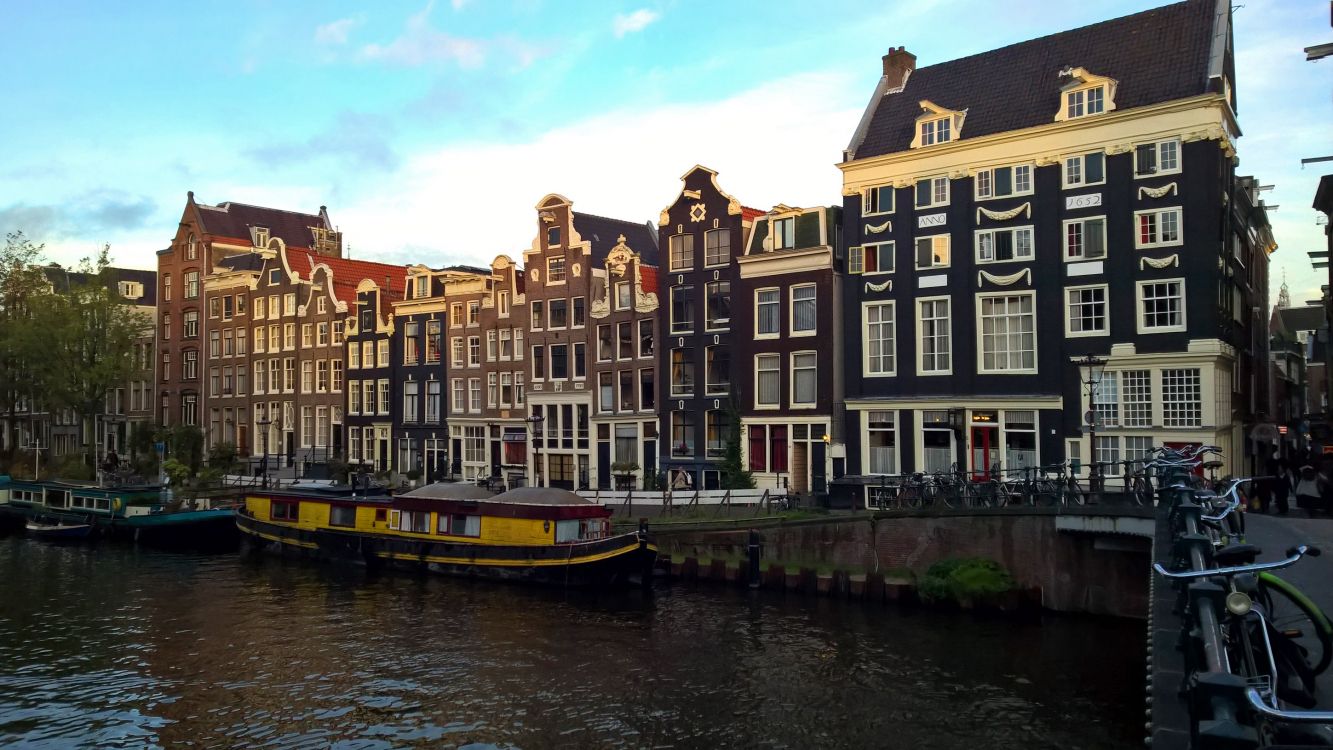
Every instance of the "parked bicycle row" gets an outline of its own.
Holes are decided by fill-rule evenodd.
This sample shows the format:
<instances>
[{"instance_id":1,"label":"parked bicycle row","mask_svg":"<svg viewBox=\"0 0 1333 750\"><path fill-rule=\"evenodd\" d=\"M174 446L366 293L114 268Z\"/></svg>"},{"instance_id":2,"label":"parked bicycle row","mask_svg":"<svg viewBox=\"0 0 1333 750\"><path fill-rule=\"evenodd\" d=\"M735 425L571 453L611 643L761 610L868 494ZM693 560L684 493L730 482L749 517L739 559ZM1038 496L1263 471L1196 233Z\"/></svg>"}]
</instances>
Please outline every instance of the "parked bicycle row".
<instances>
[{"instance_id":1,"label":"parked bicycle row","mask_svg":"<svg viewBox=\"0 0 1333 750\"><path fill-rule=\"evenodd\" d=\"M1274 572L1320 554L1320 549L1302 544L1291 548L1279 559L1260 562L1263 550L1246 542L1243 488L1268 479L1263 477L1229 479L1209 486L1196 475L1197 468L1222 451L1212 445L1185 452L1159 448L1145 464L1148 474L1159 476L1158 499L1166 505L1172 545L1168 561L1153 564L1157 573L1176 584L1186 676L1181 687L1191 707L1196 747L1256 748L1276 745L1333 746L1333 711L1319 711L1318 679L1333 660L1333 623L1309 597Z\"/></svg>"}]
</instances>

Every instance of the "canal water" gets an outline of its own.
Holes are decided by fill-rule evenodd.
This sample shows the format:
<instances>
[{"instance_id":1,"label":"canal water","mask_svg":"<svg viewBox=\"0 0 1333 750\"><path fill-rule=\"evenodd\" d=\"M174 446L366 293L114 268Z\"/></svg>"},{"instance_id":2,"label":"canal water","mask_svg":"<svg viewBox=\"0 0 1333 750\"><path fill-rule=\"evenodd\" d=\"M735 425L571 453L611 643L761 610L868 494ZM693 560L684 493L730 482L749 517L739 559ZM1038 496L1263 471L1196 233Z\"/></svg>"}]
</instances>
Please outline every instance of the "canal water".
<instances>
[{"instance_id":1,"label":"canal water","mask_svg":"<svg viewBox=\"0 0 1333 750\"><path fill-rule=\"evenodd\" d=\"M1025 624L846 602L685 585L611 594L579 594L392 574L370 576L361 571L267 558L168 554L121 546L59 547L12 536L0 539L0 747L11 748L529 748L1139 748L1143 734L1143 624L1058 617Z\"/></svg>"}]
</instances>

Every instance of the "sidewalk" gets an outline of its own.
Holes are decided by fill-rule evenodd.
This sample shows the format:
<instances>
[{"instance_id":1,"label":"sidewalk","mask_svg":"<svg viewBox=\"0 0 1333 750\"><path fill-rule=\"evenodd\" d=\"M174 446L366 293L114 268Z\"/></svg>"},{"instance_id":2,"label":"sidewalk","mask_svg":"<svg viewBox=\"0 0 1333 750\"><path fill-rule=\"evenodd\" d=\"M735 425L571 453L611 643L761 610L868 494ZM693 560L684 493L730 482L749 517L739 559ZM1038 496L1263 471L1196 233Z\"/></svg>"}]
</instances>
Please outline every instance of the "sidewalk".
<instances>
[{"instance_id":1,"label":"sidewalk","mask_svg":"<svg viewBox=\"0 0 1333 750\"><path fill-rule=\"evenodd\" d=\"M1259 560L1271 560L1280 558L1288 548L1302 543L1320 548L1322 556L1313 558L1307 557L1292 567L1279 571L1280 575L1298 587L1327 613L1333 614L1333 520L1322 518L1312 519L1293 509L1291 516L1266 515L1256 512L1246 513L1247 541L1260 547L1264 551ZM1321 708L1333 710L1333 666L1319 677L1318 696Z\"/></svg>"}]
</instances>

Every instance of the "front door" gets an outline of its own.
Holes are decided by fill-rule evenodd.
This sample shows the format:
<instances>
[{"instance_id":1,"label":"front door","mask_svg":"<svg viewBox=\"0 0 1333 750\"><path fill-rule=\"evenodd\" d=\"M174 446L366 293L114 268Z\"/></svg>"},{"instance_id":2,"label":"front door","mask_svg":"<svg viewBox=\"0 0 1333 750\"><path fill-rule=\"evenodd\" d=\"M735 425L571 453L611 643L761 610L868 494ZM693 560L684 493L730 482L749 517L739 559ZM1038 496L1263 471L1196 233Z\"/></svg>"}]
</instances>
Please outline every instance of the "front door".
<instances>
[{"instance_id":1,"label":"front door","mask_svg":"<svg viewBox=\"0 0 1333 750\"><path fill-rule=\"evenodd\" d=\"M826 445L822 441L812 441L810 445L811 458L810 459L811 489L814 494L823 494L827 492L827 474L825 466L825 459Z\"/></svg>"},{"instance_id":2,"label":"front door","mask_svg":"<svg viewBox=\"0 0 1333 750\"><path fill-rule=\"evenodd\" d=\"M971 475L973 480L981 480L990 478L992 466L999 461L999 453L998 428L994 426L978 426L974 425L971 429Z\"/></svg>"}]
</instances>

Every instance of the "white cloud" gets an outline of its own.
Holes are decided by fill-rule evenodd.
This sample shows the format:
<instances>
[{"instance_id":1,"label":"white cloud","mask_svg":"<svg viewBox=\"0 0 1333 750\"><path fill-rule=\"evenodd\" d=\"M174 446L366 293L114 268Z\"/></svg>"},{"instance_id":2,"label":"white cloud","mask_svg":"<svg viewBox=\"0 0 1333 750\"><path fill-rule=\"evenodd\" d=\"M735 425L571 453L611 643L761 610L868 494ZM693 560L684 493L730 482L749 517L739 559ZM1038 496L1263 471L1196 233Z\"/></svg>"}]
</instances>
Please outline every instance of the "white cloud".
<instances>
[{"instance_id":1,"label":"white cloud","mask_svg":"<svg viewBox=\"0 0 1333 750\"><path fill-rule=\"evenodd\" d=\"M841 175L834 165L861 112L862 88L853 76L807 74L773 81L723 101L613 112L547 132L528 143L473 142L457 144L408 156L399 170L359 183L357 194L329 209L360 256L439 265L458 262L485 264L501 253L518 260L537 232L535 205L543 195L556 191L574 201L576 210L655 224L659 211L679 194L679 177L697 162L719 172L719 184L745 204L764 209L780 202L804 206L839 202ZM754 128L756 114L776 109L790 114L770 126ZM692 129L690 138L679 138L681 123L708 123Z\"/></svg>"},{"instance_id":2,"label":"white cloud","mask_svg":"<svg viewBox=\"0 0 1333 750\"><path fill-rule=\"evenodd\" d=\"M453 10L458 11L462 9L468 2L468 0L451 0L451 3Z\"/></svg>"},{"instance_id":3,"label":"white cloud","mask_svg":"<svg viewBox=\"0 0 1333 750\"><path fill-rule=\"evenodd\" d=\"M480 40L456 36L434 29L428 20L434 4L432 0L423 9L408 18L403 34L387 44L366 44L359 52L364 59L390 62L410 66L418 66L434 62L454 62L463 67L478 67L485 61L485 44Z\"/></svg>"},{"instance_id":4,"label":"white cloud","mask_svg":"<svg viewBox=\"0 0 1333 750\"><path fill-rule=\"evenodd\" d=\"M349 17L318 26L315 31L314 37L316 42L321 44L336 45L346 44L350 33L356 27L362 23L361 19Z\"/></svg>"},{"instance_id":5,"label":"white cloud","mask_svg":"<svg viewBox=\"0 0 1333 750\"><path fill-rule=\"evenodd\" d=\"M614 34L618 38L622 37L629 33L639 32L660 18L660 13L647 9L640 9L628 14L616 14L613 23Z\"/></svg>"}]
</instances>

